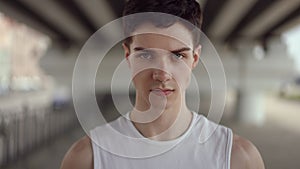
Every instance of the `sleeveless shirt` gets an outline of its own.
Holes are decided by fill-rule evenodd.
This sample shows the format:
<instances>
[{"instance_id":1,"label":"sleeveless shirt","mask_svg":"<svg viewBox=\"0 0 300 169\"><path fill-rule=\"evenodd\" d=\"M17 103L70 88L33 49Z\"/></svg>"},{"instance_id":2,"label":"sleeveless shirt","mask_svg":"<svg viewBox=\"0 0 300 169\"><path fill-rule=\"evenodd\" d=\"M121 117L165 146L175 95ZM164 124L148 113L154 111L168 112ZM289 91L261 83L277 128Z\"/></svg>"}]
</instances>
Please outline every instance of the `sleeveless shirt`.
<instances>
[{"instance_id":1,"label":"sleeveless shirt","mask_svg":"<svg viewBox=\"0 0 300 169\"><path fill-rule=\"evenodd\" d=\"M230 162L232 143L232 130L224 126L215 123L209 120L204 116L193 112L193 116L191 124L184 134L174 140L166 141L157 141L146 138L142 136L129 119L129 113L120 117L114 121L104 125L102 125L90 131L90 136L92 141L94 169L179 169L230 169Z\"/></svg>"}]
</instances>

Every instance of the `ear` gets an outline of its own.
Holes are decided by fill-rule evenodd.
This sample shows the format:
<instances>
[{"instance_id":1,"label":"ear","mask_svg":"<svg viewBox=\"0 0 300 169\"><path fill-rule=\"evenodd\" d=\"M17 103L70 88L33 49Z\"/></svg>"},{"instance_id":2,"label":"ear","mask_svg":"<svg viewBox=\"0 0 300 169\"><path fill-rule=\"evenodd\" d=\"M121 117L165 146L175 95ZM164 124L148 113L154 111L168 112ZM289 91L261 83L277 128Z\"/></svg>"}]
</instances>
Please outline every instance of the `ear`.
<instances>
[{"instance_id":1,"label":"ear","mask_svg":"<svg viewBox=\"0 0 300 169\"><path fill-rule=\"evenodd\" d=\"M199 45L194 49L193 58L194 60L192 64L192 69L193 69L198 65L201 53L201 49L202 47L203 46Z\"/></svg>"},{"instance_id":2,"label":"ear","mask_svg":"<svg viewBox=\"0 0 300 169\"><path fill-rule=\"evenodd\" d=\"M130 50L128 46L124 43L122 43L123 51L124 49L125 59L126 57L127 61L130 54Z\"/></svg>"},{"instance_id":3,"label":"ear","mask_svg":"<svg viewBox=\"0 0 300 169\"><path fill-rule=\"evenodd\" d=\"M125 57L127 62L130 68L129 56L130 54L130 50L128 46L124 43L122 43L122 45L124 52Z\"/></svg>"}]
</instances>

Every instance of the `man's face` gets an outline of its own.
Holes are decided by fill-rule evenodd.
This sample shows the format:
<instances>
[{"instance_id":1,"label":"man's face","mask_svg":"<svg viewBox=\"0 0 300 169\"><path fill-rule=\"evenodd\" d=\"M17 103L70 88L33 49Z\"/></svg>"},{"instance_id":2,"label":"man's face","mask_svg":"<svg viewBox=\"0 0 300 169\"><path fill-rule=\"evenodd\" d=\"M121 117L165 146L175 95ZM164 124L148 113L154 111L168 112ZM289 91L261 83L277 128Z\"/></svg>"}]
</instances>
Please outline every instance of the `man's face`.
<instances>
[{"instance_id":1,"label":"man's face","mask_svg":"<svg viewBox=\"0 0 300 169\"><path fill-rule=\"evenodd\" d=\"M132 41L129 47L123 45L128 63L132 71L133 83L136 89L136 108L142 111L149 109L152 104L159 104L155 102L160 102L160 99L167 99L165 108L176 105L180 105L190 81L191 75L191 71L197 64L199 60L199 55L200 47L193 47L193 39L192 35L186 27L179 23L176 23L167 28L159 28L147 23L139 26L133 34ZM149 97L150 95L154 96L154 102L149 101ZM146 32L152 32L150 33L145 33Z\"/></svg>"}]
</instances>

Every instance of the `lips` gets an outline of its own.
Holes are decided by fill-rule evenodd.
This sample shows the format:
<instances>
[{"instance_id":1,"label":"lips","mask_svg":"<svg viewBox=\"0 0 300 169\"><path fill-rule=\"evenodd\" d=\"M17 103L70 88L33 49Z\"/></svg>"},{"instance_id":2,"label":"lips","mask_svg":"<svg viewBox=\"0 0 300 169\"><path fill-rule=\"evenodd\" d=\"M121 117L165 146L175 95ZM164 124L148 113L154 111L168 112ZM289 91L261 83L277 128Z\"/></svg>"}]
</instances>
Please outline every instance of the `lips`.
<instances>
[{"instance_id":1,"label":"lips","mask_svg":"<svg viewBox=\"0 0 300 169\"><path fill-rule=\"evenodd\" d=\"M174 91L174 89L168 89L154 88L156 89L152 89L149 91L154 93L154 94L162 96L162 95L167 96L173 93Z\"/></svg>"}]
</instances>

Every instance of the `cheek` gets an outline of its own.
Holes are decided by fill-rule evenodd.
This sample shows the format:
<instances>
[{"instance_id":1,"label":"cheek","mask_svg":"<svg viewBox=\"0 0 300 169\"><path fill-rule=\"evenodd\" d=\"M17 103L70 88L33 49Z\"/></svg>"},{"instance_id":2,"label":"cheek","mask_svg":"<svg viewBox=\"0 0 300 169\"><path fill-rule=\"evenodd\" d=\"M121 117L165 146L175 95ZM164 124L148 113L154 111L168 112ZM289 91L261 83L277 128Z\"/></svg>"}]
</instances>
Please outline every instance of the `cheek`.
<instances>
[{"instance_id":1,"label":"cheek","mask_svg":"<svg viewBox=\"0 0 300 169\"><path fill-rule=\"evenodd\" d=\"M134 62L132 62L133 64L131 66L131 74L132 78L135 78L136 77L140 79L145 78L149 76L149 69L151 69L143 64L138 64Z\"/></svg>"},{"instance_id":2,"label":"cheek","mask_svg":"<svg viewBox=\"0 0 300 169\"><path fill-rule=\"evenodd\" d=\"M147 84L149 84L149 71L142 71L140 72L135 74L135 77L133 74L132 77L133 75L132 79L133 77L132 81L135 87L137 88L146 87Z\"/></svg>"},{"instance_id":3,"label":"cheek","mask_svg":"<svg viewBox=\"0 0 300 169\"><path fill-rule=\"evenodd\" d=\"M185 90L188 86L190 82L191 71L185 70L178 70L180 71L176 71L173 75L174 78L178 86L183 90Z\"/></svg>"}]
</instances>

